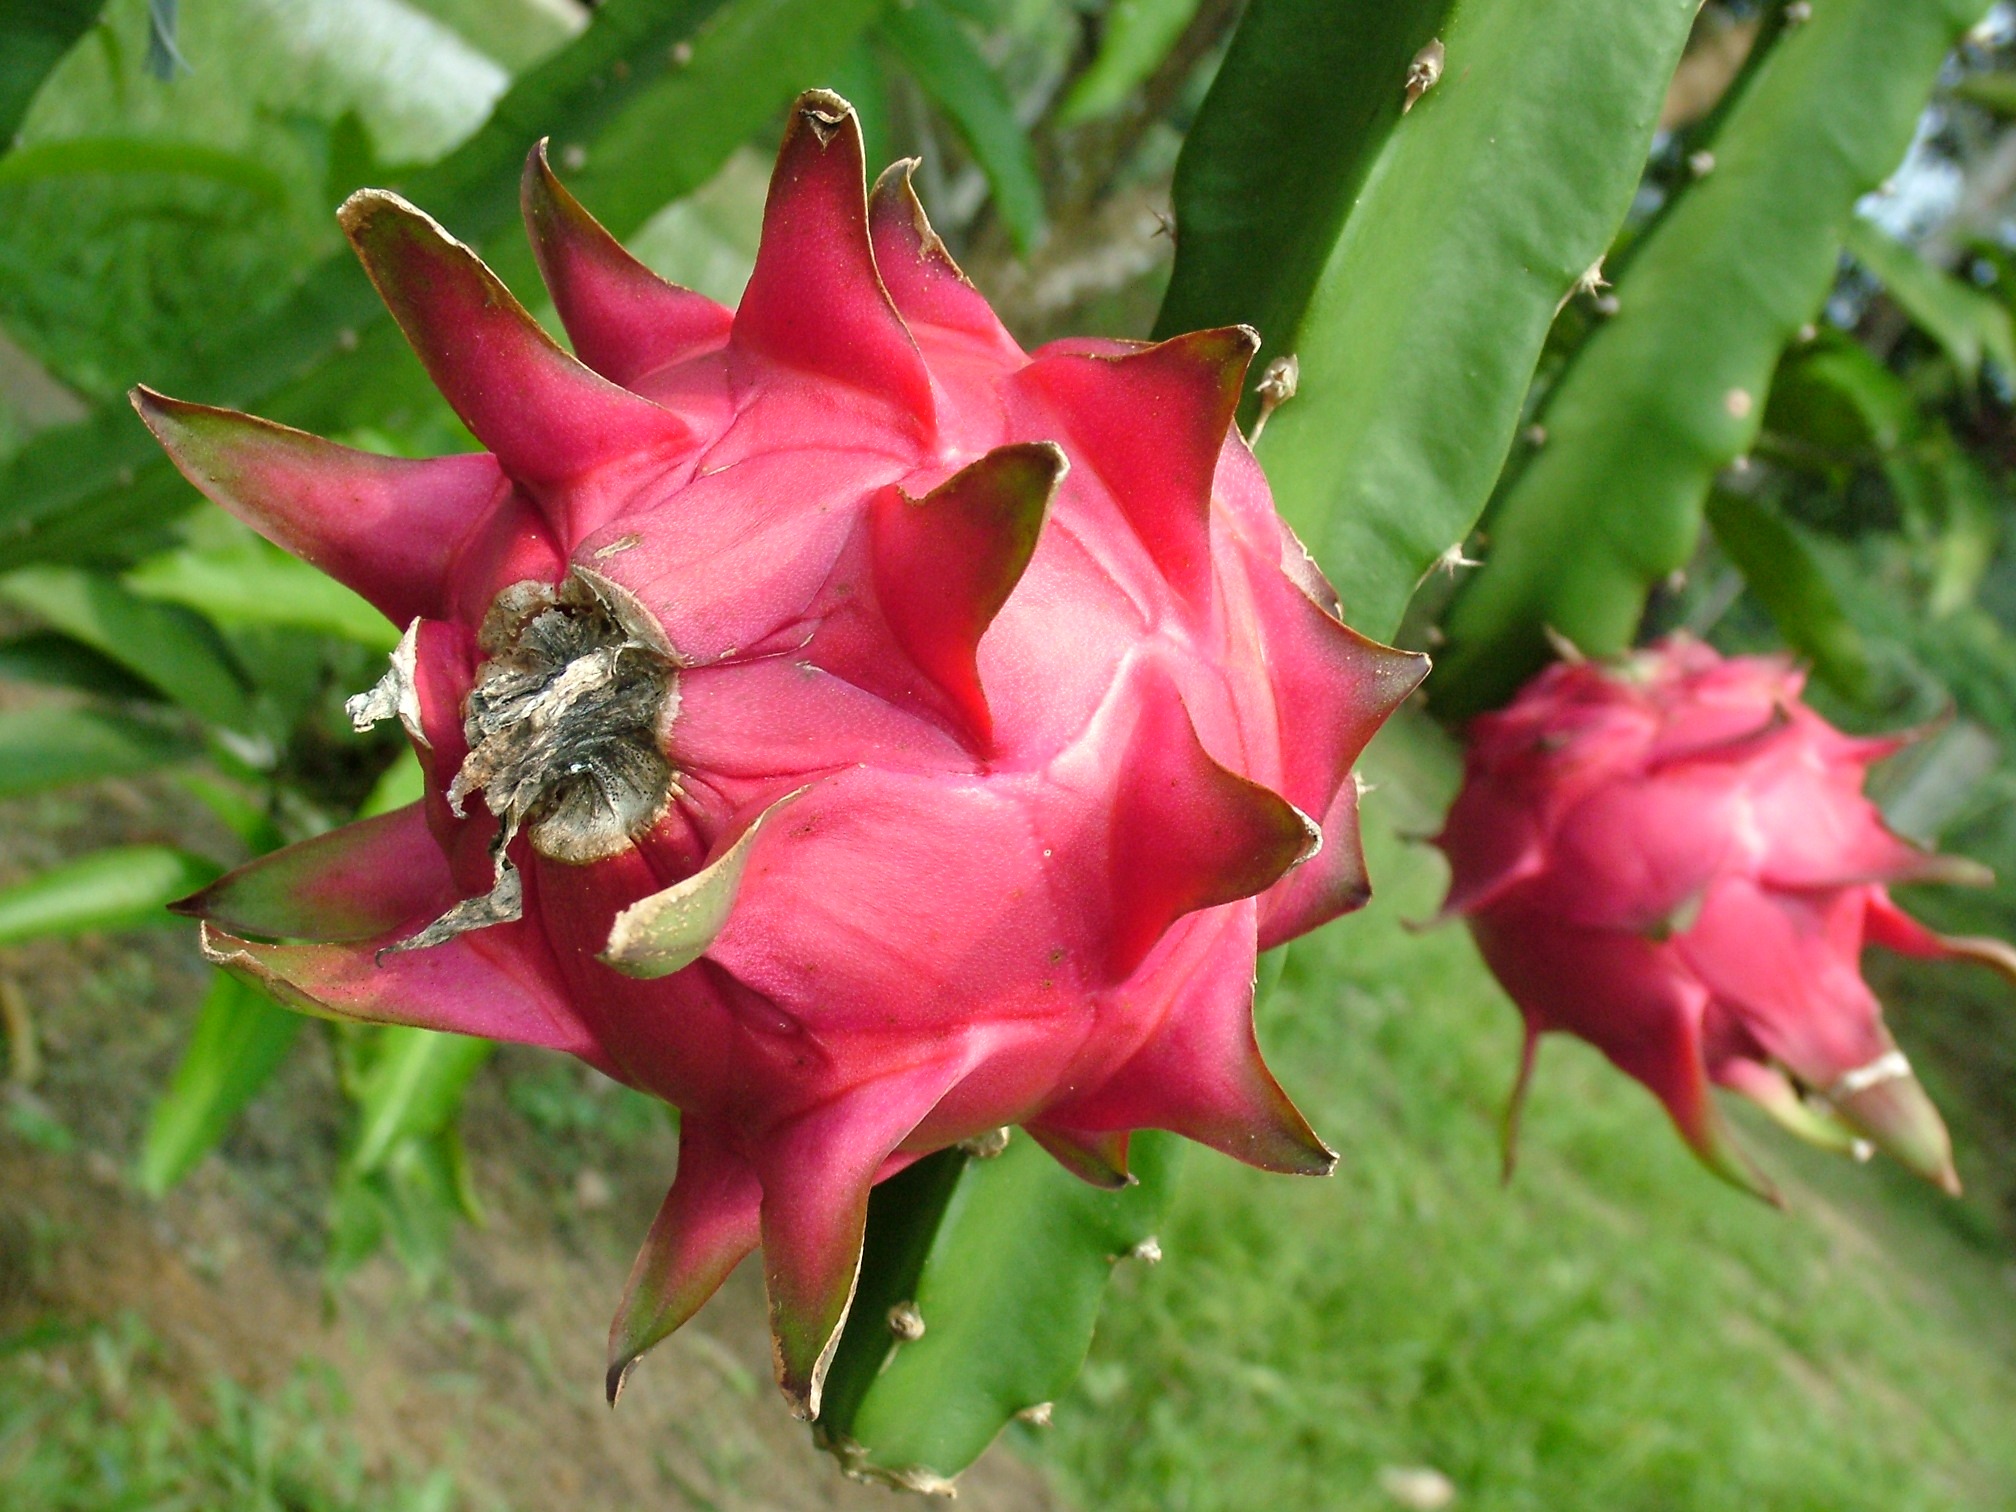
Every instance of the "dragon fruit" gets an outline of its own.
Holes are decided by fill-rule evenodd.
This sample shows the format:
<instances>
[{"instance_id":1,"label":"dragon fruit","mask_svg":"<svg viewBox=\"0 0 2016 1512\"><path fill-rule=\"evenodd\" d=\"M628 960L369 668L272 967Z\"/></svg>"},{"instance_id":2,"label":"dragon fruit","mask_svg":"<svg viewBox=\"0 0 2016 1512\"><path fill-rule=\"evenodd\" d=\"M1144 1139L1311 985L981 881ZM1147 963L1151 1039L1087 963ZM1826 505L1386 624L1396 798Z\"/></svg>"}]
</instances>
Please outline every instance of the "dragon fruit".
<instances>
[{"instance_id":1,"label":"dragon fruit","mask_svg":"<svg viewBox=\"0 0 2016 1512\"><path fill-rule=\"evenodd\" d=\"M2016 977L2016 952L2000 941L1935 935L1892 902L1886 883L1989 881L1977 863L1918 849L1891 832L1863 791L1866 770L1914 737L1853 738L1838 731L1802 701L1803 674L1782 657L1723 657L1704 644L1679 636L1613 664L1559 663L1531 682L1508 707L1472 722L1464 784L1438 840L1453 873L1444 916L1465 916L1482 954L1525 1018L1524 1051L1506 1126L1507 1173L1539 1035L1554 1029L1585 1039L1658 1096L1691 1149L1716 1173L1775 1201L1771 1185L1728 1134L1709 1091L1711 1083L1747 1097L1792 1131L1817 1143L1867 1154L1870 1141L1949 1192L1959 1190L1946 1129L1893 1039L1859 969L1865 940L1910 955L1975 959Z\"/></svg>"},{"instance_id":2,"label":"dragon fruit","mask_svg":"<svg viewBox=\"0 0 2016 1512\"><path fill-rule=\"evenodd\" d=\"M339 213L364 265L446 398L488 452L417 461L369 455L238 414L135 391L137 408L189 479L221 506L364 595L405 631L383 682L350 705L358 725L398 718L426 769L425 801L256 860L189 901L209 957L305 1012L475 1034L563 1051L682 1110L680 1163L612 1327L609 1390L761 1243L780 1387L811 1418L857 1279L869 1187L922 1155L1014 1124L1086 1180L1124 1185L1130 1129L1167 1128L1272 1171L1326 1174L1335 1162L1260 1061L1251 1018L1256 955L1365 901L1352 762L1426 665L1347 630L1332 592L1282 521L1232 420L1256 337L1238 327L1143 344L1075 339L1024 354L932 234L901 163L865 191L860 132L847 102L816 90L795 105L776 165L753 276L735 312L654 277L586 214L533 152L523 202L538 261L578 358L551 341L472 252L391 193L360 192Z\"/></svg>"}]
</instances>

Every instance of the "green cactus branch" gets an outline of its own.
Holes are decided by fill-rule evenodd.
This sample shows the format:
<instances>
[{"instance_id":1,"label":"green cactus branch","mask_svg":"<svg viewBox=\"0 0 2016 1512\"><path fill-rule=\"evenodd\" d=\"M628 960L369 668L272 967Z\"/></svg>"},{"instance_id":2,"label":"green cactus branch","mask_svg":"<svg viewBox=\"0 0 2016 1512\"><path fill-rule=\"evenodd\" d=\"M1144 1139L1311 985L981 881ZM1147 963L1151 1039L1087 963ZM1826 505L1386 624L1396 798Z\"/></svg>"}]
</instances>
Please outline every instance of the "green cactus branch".
<instances>
[{"instance_id":1,"label":"green cactus branch","mask_svg":"<svg viewBox=\"0 0 2016 1512\"><path fill-rule=\"evenodd\" d=\"M1299 328L1301 395L1278 414L1259 445L1282 511L1331 574L1354 626L1382 637L1395 630L1413 589L1443 554L1461 545L1483 508L1512 441L1543 341L1563 300L1600 259L1630 204L1665 92L1696 8L1686 0L1617 6L1598 0L1463 0L1446 21L1446 74L1391 135L1324 267Z\"/></svg>"},{"instance_id":2,"label":"green cactus branch","mask_svg":"<svg viewBox=\"0 0 2016 1512\"><path fill-rule=\"evenodd\" d=\"M1977 0L1837 0L1781 34L1710 142L1703 175L1645 237L1618 292L1619 314L1590 338L1550 395L1542 416L1546 440L1492 511L1487 563L1456 604L1446 626L1450 642L1432 686L1440 708L1456 719L1501 702L1547 659L1549 627L1592 654L1611 653L1631 643L1652 586L1688 562L1714 476L1754 443L1778 355L1800 326L1814 318L1831 284L1855 202L1891 171L1904 153L1941 61L1982 8Z\"/></svg>"},{"instance_id":3,"label":"green cactus branch","mask_svg":"<svg viewBox=\"0 0 2016 1512\"><path fill-rule=\"evenodd\" d=\"M1253 0L1234 37L1219 75L1184 143L1172 190L1179 231L1175 266L1154 332L1158 338L1233 323L1251 324L1264 339L1259 362L1298 348L1302 317L1353 201L1402 117L1403 86L1411 59L1432 41L1454 7L1453 0L1349 0L1341 5L1303 0Z\"/></svg>"},{"instance_id":4,"label":"green cactus branch","mask_svg":"<svg viewBox=\"0 0 2016 1512\"><path fill-rule=\"evenodd\" d=\"M1064 1172L1019 1132L997 1156L977 1161L956 1150L944 1152L876 1189L860 1290L828 1384L828 1401L816 1431L852 1474L913 1490L941 1491L1018 1416L1040 1423L1082 1367L1108 1280L1116 1264L1159 1255L1154 1232L1168 1210L1182 1148L1173 1135L1136 1134L1130 1163L1138 1183L1118 1193L1096 1190Z\"/></svg>"},{"instance_id":5,"label":"green cactus branch","mask_svg":"<svg viewBox=\"0 0 2016 1512\"><path fill-rule=\"evenodd\" d=\"M39 88L72 46L92 28L104 8L105 0L0 0L0 156L8 151Z\"/></svg>"}]
</instances>

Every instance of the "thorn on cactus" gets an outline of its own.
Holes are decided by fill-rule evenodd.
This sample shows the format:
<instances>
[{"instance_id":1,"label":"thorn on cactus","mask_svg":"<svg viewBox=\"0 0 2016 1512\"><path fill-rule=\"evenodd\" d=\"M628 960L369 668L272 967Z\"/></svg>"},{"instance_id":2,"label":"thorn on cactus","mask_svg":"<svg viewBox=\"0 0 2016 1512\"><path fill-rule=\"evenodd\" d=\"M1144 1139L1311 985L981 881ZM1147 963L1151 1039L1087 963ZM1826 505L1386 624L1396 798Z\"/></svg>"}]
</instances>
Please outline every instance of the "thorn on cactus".
<instances>
[{"instance_id":1,"label":"thorn on cactus","mask_svg":"<svg viewBox=\"0 0 2016 1512\"><path fill-rule=\"evenodd\" d=\"M1604 258L1600 257L1574 279L1557 304L1555 311L1557 316L1576 295L1586 295L1595 298L1612 285L1603 273ZM1598 299L1599 309L1603 301Z\"/></svg>"},{"instance_id":2,"label":"thorn on cactus","mask_svg":"<svg viewBox=\"0 0 2016 1512\"><path fill-rule=\"evenodd\" d=\"M1006 1125L959 1142L957 1147L972 1159L987 1160L996 1158L1006 1151L1011 1141L1013 1130Z\"/></svg>"},{"instance_id":3,"label":"thorn on cactus","mask_svg":"<svg viewBox=\"0 0 2016 1512\"><path fill-rule=\"evenodd\" d=\"M1156 1236L1151 1235L1143 1238L1124 1251L1111 1257L1114 1261L1133 1260L1148 1266L1159 1264L1164 1257L1162 1249Z\"/></svg>"},{"instance_id":4,"label":"thorn on cactus","mask_svg":"<svg viewBox=\"0 0 2016 1512\"><path fill-rule=\"evenodd\" d=\"M1435 573L1441 572L1453 580L1459 571L1483 566L1481 560L1466 554L1464 541L1458 539L1437 555L1416 581L1416 591Z\"/></svg>"},{"instance_id":5,"label":"thorn on cactus","mask_svg":"<svg viewBox=\"0 0 2016 1512\"><path fill-rule=\"evenodd\" d=\"M1564 664L1572 666L1584 664L1589 659L1571 637L1550 625L1542 625L1543 635L1556 658Z\"/></svg>"},{"instance_id":6,"label":"thorn on cactus","mask_svg":"<svg viewBox=\"0 0 2016 1512\"><path fill-rule=\"evenodd\" d=\"M926 1324L914 1301L904 1301L893 1305L887 1312L887 1322L890 1333L898 1342L914 1342L924 1337L926 1330Z\"/></svg>"},{"instance_id":7,"label":"thorn on cactus","mask_svg":"<svg viewBox=\"0 0 2016 1512\"><path fill-rule=\"evenodd\" d=\"M1410 61L1404 83L1402 114L1408 113L1421 98L1438 83L1443 73L1446 61L1446 47L1439 38L1432 40L1421 48Z\"/></svg>"},{"instance_id":8,"label":"thorn on cactus","mask_svg":"<svg viewBox=\"0 0 2016 1512\"><path fill-rule=\"evenodd\" d=\"M1271 359L1253 390L1260 398L1260 408L1247 439L1249 446L1256 446L1273 412L1296 395L1299 387L1299 360L1293 353Z\"/></svg>"}]
</instances>

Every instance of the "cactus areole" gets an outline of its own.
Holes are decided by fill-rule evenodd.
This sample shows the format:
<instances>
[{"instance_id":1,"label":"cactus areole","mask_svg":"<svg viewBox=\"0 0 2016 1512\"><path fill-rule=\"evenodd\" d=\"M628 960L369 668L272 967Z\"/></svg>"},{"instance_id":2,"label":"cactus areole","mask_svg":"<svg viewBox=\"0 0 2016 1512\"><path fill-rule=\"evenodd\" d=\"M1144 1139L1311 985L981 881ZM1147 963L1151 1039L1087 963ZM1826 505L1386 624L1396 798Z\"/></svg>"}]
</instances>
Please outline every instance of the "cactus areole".
<instances>
[{"instance_id":1,"label":"cactus areole","mask_svg":"<svg viewBox=\"0 0 2016 1512\"><path fill-rule=\"evenodd\" d=\"M1714 1084L1751 1099L1792 1132L1822 1145L1867 1154L1871 1143L1950 1192L1959 1190L1946 1129L1886 1027L1858 964L1866 941L1911 955L1973 959L2016 976L2016 952L1998 940L1941 937L1916 922L1890 899L1888 883L1987 881L1979 864L1922 850L1891 832L1863 790L1867 767L1903 748L1914 736L1848 737L1802 701L1803 675L1782 657L1729 657L1679 636L1616 663L1558 664L1531 682L1507 708L1472 722L1464 783L1440 840L1453 874L1444 914L1465 916L1487 962L1525 1016L1526 1047L1507 1124L1507 1169L1538 1036L1560 1030L1587 1040L1658 1096L1690 1147L1715 1173L1775 1201L1771 1185L1729 1136L1709 1090Z\"/></svg>"},{"instance_id":2,"label":"cactus areole","mask_svg":"<svg viewBox=\"0 0 2016 1512\"><path fill-rule=\"evenodd\" d=\"M1270 1170L1322 1174L1335 1162L1262 1065L1251 1024L1255 955L1364 901L1352 761L1426 665L1348 631L1329 588L1283 523L1232 419L1256 337L1237 327L1152 344L1072 339L1025 354L934 237L900 164L865 193L860 132L847 102L820 90L799 99L783 138L753 275L735 312L654 277L588 216L534 151L523 182L527 226L575 356L551 341L471 251L393 194L359 192L340 218L372 279L448 401L488 451L424 461L372 456L239 414L136 392L140 413L191 481L224 508L361 593L406 630L384 681L350 703L355 721L401 720L427 772L425 801L257 860L191 900L209 956L302 1011L487 1036L564 1051L683 1110L677 1177L634 1268L612 1332L609 1385L700 1306L741 1258L761 1244L781 1388L807 1418L852 1298L870 1186L923 1154L1016 1124L1083 1178L1123 1185L1130 1129L1168 1128Z\"/></svg>"}]
</instances>

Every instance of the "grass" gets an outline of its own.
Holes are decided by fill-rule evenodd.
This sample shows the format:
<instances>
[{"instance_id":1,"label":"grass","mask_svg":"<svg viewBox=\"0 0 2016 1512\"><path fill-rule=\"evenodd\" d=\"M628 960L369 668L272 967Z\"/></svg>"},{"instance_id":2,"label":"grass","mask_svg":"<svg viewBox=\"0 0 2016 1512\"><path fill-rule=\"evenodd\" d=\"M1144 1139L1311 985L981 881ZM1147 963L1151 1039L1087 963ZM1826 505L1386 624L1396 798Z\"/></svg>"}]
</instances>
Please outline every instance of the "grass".
<instances>
[{"instance_id":1,"label":"grass","mask_svg":"<svg viewBox=\"0 0 2016 1512\"><path fill-rule=\"evenodd\" d=\"M452 1512L459 1505L452 1471L443 1468L421 1477L367 1469L345 1434L346 1406L332 1372L304 1367L263 1397L220 1379L197 1410L186 1410L160 1377L157 1345L138 1322L127 1316L110 1324L73 1326L49 1322L0 1337L0 1480L8 1512L383 1512Z\"/></svg>"},{"instance_id":2,"label":"grass","mask_svg":"<svg viewBox=\"0 0 2016 1512\"><path fill-rule=\"evenodd\" d=\"M1459 928L1413 936L1401 924L1433 913L1444 877L1438 857L1395 836L1432 813L1395 780L1421 759L1388 748L1366 827L1378 903L1295 948L1262 1016L1262 1038L1281 1077L1345 1157L1334 1181L1301 1183L1255 1174L1217 1157L1193 1157L1164 1244L1169 1263L1122 1279L1084 1374L1041 1452L1082 1506L1107 1509L1392 1508L1381 1471L1428 1465L1450 1477L1466 1512L1561 1508L1903 1512L2016 1504L2016 1269L1982 1222L1955 1221L1934 1194L1890 1167L1860 1168L1797 1148L1747 1119L1743 1131L1786 1188L1793 1211L1781 1215L1713 1180L1689 1157L1651 1098L1577 1043L1549 1039L1529 1108L1519 1176L1500 1190L1495 1129L1518 1047L1517 1021Z\"/></svg>"}]
</instances>

